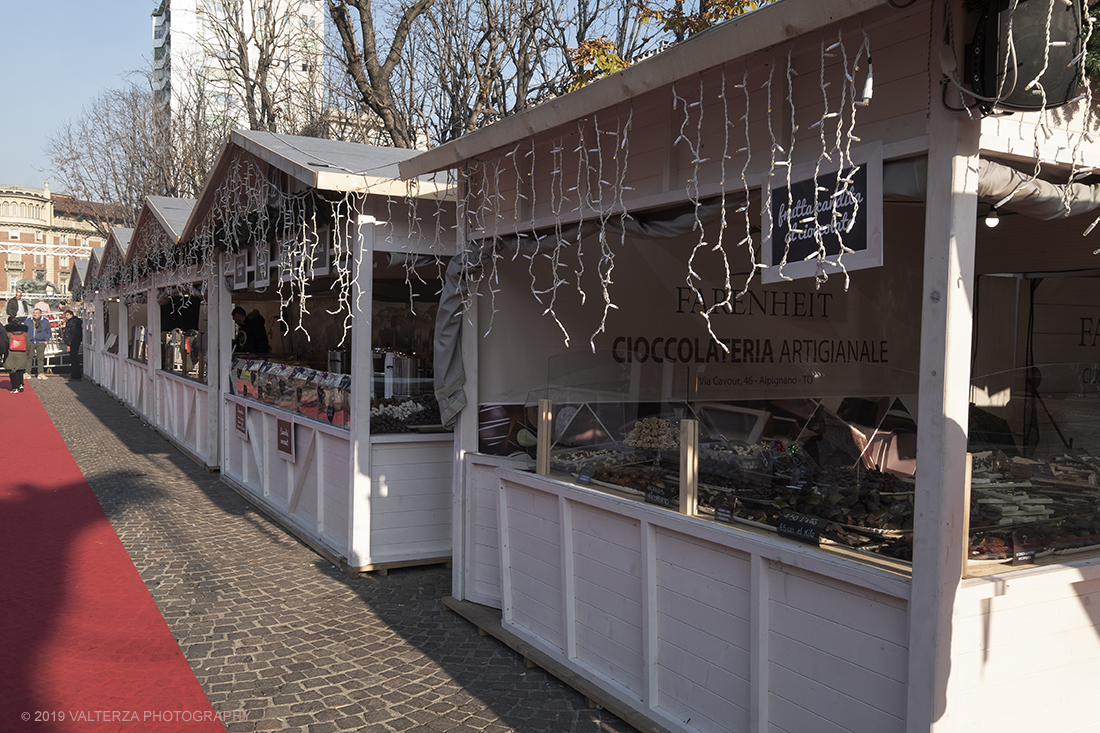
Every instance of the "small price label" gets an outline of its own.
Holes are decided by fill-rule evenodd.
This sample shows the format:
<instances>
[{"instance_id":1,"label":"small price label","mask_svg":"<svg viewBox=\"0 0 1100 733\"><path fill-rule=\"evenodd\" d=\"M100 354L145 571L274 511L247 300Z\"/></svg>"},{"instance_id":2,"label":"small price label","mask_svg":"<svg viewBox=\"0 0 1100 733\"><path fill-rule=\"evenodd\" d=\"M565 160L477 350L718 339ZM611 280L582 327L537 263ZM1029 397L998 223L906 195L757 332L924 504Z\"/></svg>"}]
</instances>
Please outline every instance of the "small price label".
<instances>
[{"instance_id":1,"label":"small price label","mask_svg":"<svg viewBox=\"0 0 1100 733\"><path fill-rule=\"evenodd\" d=\"M820 534L828 523L826 519L795 512L786 512L780 516L776 526L777 532L780 536L809 544L818 545L820 541Z\"/></svg>"},{"instance_id":2,"label":"small price label","mask_svg":"<svg viewBox=\"0 0 1100 733\"><path fill-rule=\"evenodd\" d=\"M1056 477L1050 465L1043 463L1037 463L1035 464L1031 464L1032 476L1034 477L1041 478L1054 479Z\"/></svg>"},{"instance_id":3,"label":"small price label","mask_svg":"<svg viewBox=\"0 0 1100 733\"><path fill-rule=\"evenodd\" d=\"M653 483L647 483L645 490L645 502L665 507L679 508L679 488L675 486L661 485Z\"/></svg>"},{"instance_id":4,"label":"small price label","mask_svg":"<svg viewBox=\"0 0 1100 733\"><path fill-rule=\"evenodd\" d=\"M1012 559L1010 564L1014 566L1034 564L1036 553L1036 546L1027 544L1026 539L1015 533L1012 538L1013 550Z\"/></svg>"},{"instance_id":5,"label":"small price label","mask_svg":"<svg viewBox=\"0 0 1100 733\"><path fill-rule=\"evenodd\" d=\"M576 483L580 485L589 485L590 482L594 474L594 469L586 469L578 475L576 479Z\"/></svg>"}]
</instances>

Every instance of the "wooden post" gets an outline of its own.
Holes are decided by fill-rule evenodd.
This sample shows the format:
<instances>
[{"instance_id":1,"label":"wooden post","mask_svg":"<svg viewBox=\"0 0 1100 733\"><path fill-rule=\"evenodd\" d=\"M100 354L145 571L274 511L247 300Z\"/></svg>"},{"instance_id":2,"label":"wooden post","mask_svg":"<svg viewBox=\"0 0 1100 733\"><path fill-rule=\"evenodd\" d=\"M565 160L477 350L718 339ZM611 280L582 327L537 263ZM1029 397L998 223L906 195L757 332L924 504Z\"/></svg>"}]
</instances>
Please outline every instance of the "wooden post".
<instances>
[{"instance_id":1,"label":"wooden post","mask_svg":"<svg viewBox=\"0 0 1100 733\"><path fill-rule=\"evenodd\" d=\"M552 444L553 410L553 404L551 400L541 398L538 402L538 418L536 470L537 475L549 476L550 471L550 452Z\"/></svg>"},{"instance_id":2,"label":"wooden post","mask_svg":"<svg viewBox=\"0 0 1100 733\"><path fill-rule=\"evenodd\" d=\"M128 372L127 361L130 356L130 329L128 307L125 302L125 297L119 291L118 302L118 345L114 381L113 385L116 396L128 403L131 397L128 390L127 377Z\"/></svg>"},{"instance_id":3,"label":"wooden post","mask_svg":"<svg viewBox=\"0 0 1100 733\"><path fill-rule=\"evenodd\" d=\"M950 674L953 608L967 546L964 530L966 512L964 485L967 443L974 278L974 260L980 123L963 115L951 115L940 102L938 68L933 67L930 111L920 358L917 455L912 590L909 612L908 732L948 730L948 682ZM943 38L943 13L939 8L933 14L932 39ZM961 2L949 2L947 12L953 13L955 28L963 27ZM957 59L963 58L961 45L953 50Z\"/></svg>"},{"instance_id":4,"label":"wooden post","mask_svg":"<svg viewBox=\"0 0 1100 733\"><path fill-rule=\"evenodd\" d=\"M157 388L156 373L161 366L162 352L162 341L160 307L157 301L157 289L154 277L147 291L147 339L148 343L145 376L147 382L142 392L147 406L146 413L152 424L160 427L164 426L164 419L156 392ZM170 420L175 416L167 416Z\"/></svg>"},{"instance_id":5,"label":"wooden post","mask_svg":"<svg viewBox=\"0 0 1100 733\"><path fill-rule=\"evenodd\" d=\"M691 419L682 419L680 423L680 500L679 509L680 513L690 516L695 516L697 508L698 476L698 448L699 424L697 420Z\"/></svg>"},{"instance_id":6,"label":"wooden post","mask_svg":"<svg viewBox=\"0 0 1100 733\"><path fill-rule=\"evenodd\" d=\"M352 266L357 269L350 301L353 312L350 355L351 383L351 416L349 427L351 462L349 508L348 548L348 565L353 568L364 567L371 564L371 452L370 429L371 387L373 375L372 340L373 261L377 223L373 215L359 214L357 222L359 235L356 242L349 243L353 251Z\"/></svg>"},{"instance_id":7,"label":"wooden post","mask_svg":"<svg viewBox=\"0 0 1100 733\"><path fill-rule=\"evenodd\" d=\"M963 514L963 529L962 534L965 539L962 557L962 564L961 573L962 577L966 577L968 569L968 565L969 547L968 542L970 531L970 519L969 510ZM964 505L969 509L970 503L972 486L973 454L968 452L965 458Z\"/></svg>"},{"instance_id":8,"label":"wooden post","mask_svg":"<svg viewBox=\"0 0 1100 733\"><path fill-rule=\"evenodd\" d=\"M221 466L223 414L226 410L223 395L229 392L228 368L232 361L232 319L229 306L231 302L223 276L222 257L215 257L208 270L206 293L207 325L206 344L207 422L206 428L208 445L207 466L212 468ZM227 414L225 424L233 424Z\"/></svg>"},{"instance_id":9,"label":"wooden post","mask_svg":"<svg viewBox=\"0 0 1100 733\"><path fill-rule=\"evenodd\" d=\"M479 336L478 298L474 298L474 306L466 313L458 313L454 317L462 319L461 343L465 382L463 386L467 403L455 420L455 458L453 474L452 573L452 596L460 600L466 599L466 578L473 574L470 568L474 562L474 555L470 547L473 520L471 508L474 504L467 495L476 492L476 486L467 485L467 470L464 457L478 451L479 409L480 402L478 386ZM468 189L463 177L459 175L456 215L456 240L455 257L461 257L468 239L468 223L462 203Z\"/></svg>"}]
</instances>

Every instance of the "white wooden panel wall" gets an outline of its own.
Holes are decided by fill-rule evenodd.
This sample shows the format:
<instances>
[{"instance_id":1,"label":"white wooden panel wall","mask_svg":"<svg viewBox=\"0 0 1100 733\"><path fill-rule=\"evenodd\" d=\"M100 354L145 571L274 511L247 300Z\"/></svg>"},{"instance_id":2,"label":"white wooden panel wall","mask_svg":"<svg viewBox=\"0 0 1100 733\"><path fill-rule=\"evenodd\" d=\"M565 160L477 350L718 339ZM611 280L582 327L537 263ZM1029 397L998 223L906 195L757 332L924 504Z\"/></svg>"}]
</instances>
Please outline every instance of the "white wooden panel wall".
<instances>
[{"instance_id":1,"label":"white wooden panel wall","mask_svg":"<svg viewBox=\"0 0 1100 733\"><path fill-rule=\"evenodd\" d=\"M1036 112L1016 112L1008 116L991 116L983 119L981 125L981 146L983 151L1021 160L1034 161L1037 147L1043 163L1076 164L1080 168L1092 167L1100 155L1100 139L1086 140L1081 137L1085 124L1086 113L1085 102L1081 101L1047 113L1044 118L1050 137L1039 126L1040 114Z\"/></svg>"},{"instance_id":2,"label":"white wooden panel wall","mask_svg":"<svg viewBox=\"0 0 1100 733\"><path fill-rule=\"evenodd\" d=\"M562 655L565 651L564 570L562 566L563 530L559 519L558 498L554 495L513 484L503 486L500 498L502 593L504 622L523 630Z\"/></svg>"},{"instance_id":3,"label":"white wooden panel wall","mask_svg":"<svg viewBox=\"0 0 1100 733\"><path fill-rule=\"evenodd\" d=\"M350 437L342 430L308 420L294 420L296 461L290 463L276 454L275 421L294 416L256 403L227 395L223 410L223 475L254 498L261 505L310 539L339 557L349 558L354 547L367 566L448 557L451 553L451 506L453 441L451 435L426 436L410 435L376 437L371 441L372 493L367 503L370 513L369 531L350 535L351 477ZM246 407L250 441L241 440L234 427L234 407L238 401Z\"/></svg>"},{"instance_id":4,"label":"white wooden panel wall","mask_svg":"<svg viewBox=\"0 0 1100 733\"><path fill-rule=\"evenodd\" d=\"M372 476L370 557L373 564L443 557L451 555L453 440L451 433L434 437L414 435L371 436L371 470Z\"/></svg>"},{"instance_id":5,"label":"white wooden panel wall","mask_svg":"<svg viewBox=\"0 0 1100 733\"><path fill-rule=\"evenodd\" d=\"M690 719L699 731L748 730L750 725L751 633L751 556L716 544L674 533L658 531L655 545L656 571L657 706L670 716L684 720ZM670 558L682 558L675 564Z\"/></svg>"},{"instance_id":6,"label":"white wooden panel wall","mask_svg":"<svg viewBox=\"0 0 1100 733\"><path fill-rule=\"evenodd\" d=\"M325 520L321 534L334 546L350 546L347 517L349 512L350 460L350 442L338 438L332 439L325 437L317 451L325 466L321 489L321 500L325 508L325 517L342 518L337 521Z\"/></svg>"},{"instance_id":7,"label":"white wooden panel wall","mask_svg":"<svg viewBox=\"0 0 1100 733\"><path fill-rule=\"evenodd\" d=\"M494 608L502 609L501 600L500 551L498 505L499 483L496 472L497 467L519 465L517 460L467 453L465 460L465 493L467 501L464 507L463 525L465 529L465 541L462 571L465 575L465 599Z\"/></svg>"},{"instance_id":8,"label":"white wooden panel wall","mask_svg":"<svg viewBox=\"0 0 1100 733\"><path fill-rule=\"evenodd\" d=\"M769 675L771 692L769 707L773 729L794 733L805 730L826 731L875 731L883 733L905 730L908 621L907 604L902 600L791 567L773 568L770 579Z\"/></svg>"},{"instance_id":9,"label":"white wooden panel wall","mask_svg":"<svg viewBox=\"0 0 1100 733\"><path fill-rule=\"evenodd\" d=\"M122 382L121 397L124 402L144 417L150 419L151 398L149 394L152 388L152 382L148 378L148 367L143 363L127 359L121 360Z\"/></svg>"},{"instance_id":10,"label":"white wooden panel wall","mask_svg":"<svg viewBox=\"0 0 1100 733\"><path fill-rule=\"evenodd\" d=\"M572 564L572 576L576 635L575 657L594 671L619 684L642 700L644 678L642 640L643 628L641 599L643 590L642 537L638 520L583 506L576 506L568 517L572 526L565 528L572 544L570 556L565 557L566 569Z\"/></svg>"},{"instance_id":11,"label":"white wooden panel wall","mask_svg":"<svg viewBox=\"0 0 1100 733\"><path fill-rule=\"evenodd\" d=\"M97 382L105 389L114 396L119 397L119 391L117 380L119 359L117 355L106 352L102 352L101 371L97 378Z\"/></svg>"},{"instance_id":12,"label":"white wooden panel wall","mask_svg":"<svg viewBox=\"0 0 1100 733\"><path fill-rule=\"evenodd\" d=\"M213 437L207 433L208 401L209 388L205 385L170 374L158 371L155 378L156 400L156 426L193 455L202 461L209 459Z\"/></svg>"},{"instance_id":13,"label":"white wooden panel wall","mask_svg":"<svg viewBox=\"0 0 1100 733\"><path fill-rule=\"evenodd\" d=\"M766 534L746 532L525 473L498 470L503 621L510 629L616 699L671 730L687 733L862 731L884 732L905 730L909 579Z\"/></svg>"},{"instance_id":14,"label":"white wooden panel wall","mask_svg":"<svg viewBox=\"0 0 1100 733\"><path fill-rule=\"evenodd\" d=\"M991 594L988 582L963 586L957 599L952 645L951 729L972 732L1021 733L1041 730L1056 733L1100 730L1100 718L1096 704L1096 691L1100 685L1100 579L1015 586L1009 582L1002 595Z\"/></svg>"},{"instance_id":15,"label":"white wooden panel wall","mask_svg":"<svg viewBox=\"0 0 1100 733\"><path fill-rule=\"evenodd\" d=\"M253 497L255 501L319 545L339 557L348 557L352 538L347 537L349 492L348 470L349 456L348 438L338 430L307 421L295 422L294 432L296 460L292 463L277 455L275 439L275 422L291 415L245 400L250 440L243 441L234 428L234 407L238 398L227 396L223 403L223 475Z\"/></svg>"}]
</instances>

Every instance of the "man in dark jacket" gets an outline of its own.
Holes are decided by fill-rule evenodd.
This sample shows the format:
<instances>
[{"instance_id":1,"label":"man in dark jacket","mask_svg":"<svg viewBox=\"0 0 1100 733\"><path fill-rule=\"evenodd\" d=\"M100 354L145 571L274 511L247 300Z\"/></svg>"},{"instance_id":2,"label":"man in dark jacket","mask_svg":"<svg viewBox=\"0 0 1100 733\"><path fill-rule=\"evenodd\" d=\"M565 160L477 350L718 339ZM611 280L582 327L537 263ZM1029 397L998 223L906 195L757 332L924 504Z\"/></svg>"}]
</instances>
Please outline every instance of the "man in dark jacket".
<instances>
[{"instance_id":1,"label":"man in dark jacket","mask_svg":"<svg viewBox=\"0 0 1100 733\"><path fill-rule=\"evenodd\" d=\"M28 367L31 371L32 375L37 374L39 379L46 379L45 356L46 344L52 339L52 328L48 319L44 317L41 309L35 308L32 312L32 316L24 321L27 327L28 353L29 362Z\"/></svg>"},{"instance_id":2,"label":"man in dark jacket","mask_svg":"<svg viewBox=\"0 0 1100 733\"><path fill-rule=\"evenodd\" d=\"M270 353L270 347L266 330L264 317L255 308L251 313L247 313L242 307L238 306L232 310L232 316L239 329L234 347L234 353L265 354Z\"/></svg>"},{"instance_id":3,"label":"man in dark jacket","mask_svg":"<svg viewBox=\"0 0 1100 733\"><path fill-rule=\"evenodd\" d=\"M23 293L22 289L17 288L15 296L9 300L6 305L6 313L8 318L4 319L5 323L10 317L16 317L22 320L30 316L31 312L30 306L23 298Z\"/></svg>"},{"instance_id":4,"label":"man in dark jacket","mask_svg":"<svg viewBox=\"0 0 1100 733\"><path fill-rule=\"evenodd\" d=\"M68 350L71 368L70 379L79 381L82 377L82 348L83 328L82 319L77 316L70 310L64 310L63 315L65 322L62 336Z\"/></svg>"}]
</instances>

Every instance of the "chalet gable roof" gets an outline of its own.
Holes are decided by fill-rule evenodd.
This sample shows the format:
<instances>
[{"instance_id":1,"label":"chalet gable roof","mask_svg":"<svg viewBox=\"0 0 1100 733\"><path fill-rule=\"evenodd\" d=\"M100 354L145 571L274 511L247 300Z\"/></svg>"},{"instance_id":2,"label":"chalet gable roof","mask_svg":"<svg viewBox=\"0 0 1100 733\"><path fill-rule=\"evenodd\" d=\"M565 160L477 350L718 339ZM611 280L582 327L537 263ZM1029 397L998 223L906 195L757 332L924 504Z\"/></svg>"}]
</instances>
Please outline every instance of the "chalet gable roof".
<instances>
[{"instance_id":1,"label":"chalet gable roof","mask_svg":"<svg viewBox=\"0 0 1100 733\"><path fill-rule=\"evenodd\" d=\"M193 238L212 207L220 187L235 163L240 162L242 154L261 164L264 168L280 171L301 185L315 190L333 192L359 192L385 196L398 195L403 197L409 194L407 183L401 178L398 164L419 154L416 150L382 147L342 141L286 135L262 131L233 130L218 158L181 233L180 239L184 241ZM418 195L436 197L449 195L446 184L436 184L429 175L419 180Z\"/></svg>"},{"instance_id":2,"label":"chalet gable roof","mask_svg":"<svg viewBox=\"0 0 1100 733\"><path fill-rule=\"evenodd\" d=\"M149 196L139 213L126 255L126 264L141 260L156 252L169 250L176 244L196 203L194 199L187 199L158 196Z\"/></svg>"},{"instance_id":3,"label":"chalet gable roof","mask_svg":"<svg viewBox=\"0 0 1100 733\"><path fill-rule=\"evenodd\" d=\"M134 229L119 227L112 227L106 243L103 248L103 252L98 270L97 276L101 277L112 268L120 269L125 263Z\"/></svg>"}]
</instances>

